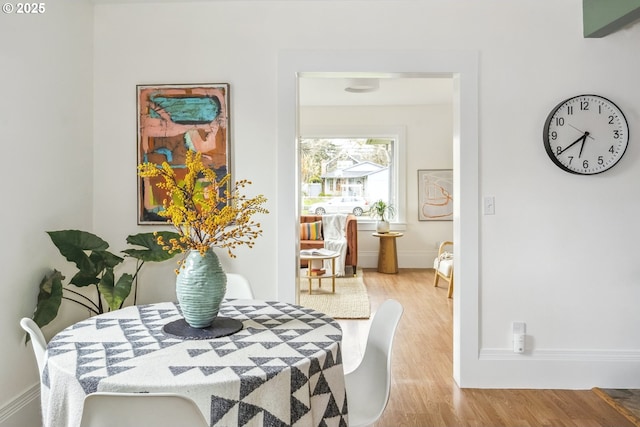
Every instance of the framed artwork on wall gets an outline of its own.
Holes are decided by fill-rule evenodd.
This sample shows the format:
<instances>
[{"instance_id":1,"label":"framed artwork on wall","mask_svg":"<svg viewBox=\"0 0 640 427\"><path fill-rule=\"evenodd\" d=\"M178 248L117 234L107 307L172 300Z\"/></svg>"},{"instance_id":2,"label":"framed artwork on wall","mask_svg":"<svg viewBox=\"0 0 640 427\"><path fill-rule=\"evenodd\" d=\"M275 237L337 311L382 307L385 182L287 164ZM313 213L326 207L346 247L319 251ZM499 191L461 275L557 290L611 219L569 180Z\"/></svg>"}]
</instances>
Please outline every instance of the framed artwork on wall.
<instances>
[{"instance_id":1,"label":"framed artwork on wall","mask_svg":"<svg viewBox=\"0 0 640 427\"><path fill-rule=\"evenodd\" d=\"M212 169L219 179L230 173L229 120L229 85L225 83L213 84L141 85L137 85L137 156L138 164L148 162L160 165L167 162L179 178L186 174L185 161L187 151L201 152L203 163ZM163 208L163 201L166 197L166 192L155 185L156 181L162 178L138 178L138 224L165 224L167 219L157 215Z\"/></svg>"},{"instance_id":2,"label":"framed artwork on wall","mask_svg":"<svg viewBox=\"0 0 640 427\"><path fill-rule=\"evenodd\" d=\"M453 171L450 169L432 169L428 170L418 170L418 201L419 211L418 216L420 221L446 220L453 220Z\"/></svg>"}]
</instances>

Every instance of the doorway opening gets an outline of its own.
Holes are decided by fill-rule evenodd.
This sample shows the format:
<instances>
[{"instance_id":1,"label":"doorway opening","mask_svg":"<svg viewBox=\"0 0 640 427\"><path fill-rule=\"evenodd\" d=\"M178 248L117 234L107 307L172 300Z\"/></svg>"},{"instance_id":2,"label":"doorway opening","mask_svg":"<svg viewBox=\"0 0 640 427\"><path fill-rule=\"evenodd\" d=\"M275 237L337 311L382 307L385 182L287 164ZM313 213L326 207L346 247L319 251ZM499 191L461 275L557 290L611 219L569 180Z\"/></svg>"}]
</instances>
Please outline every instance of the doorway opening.
<instances>
[{"instance_id":1,"label":"doorway opening","mask_svg":"<svg viewBox=\"0 0 640 427\"><path fill-rule=\"evenodd\" d=\"M455 268L458 281L453 302L454 310L453 377L461 388L473 383L478 364L479 340L478 253L479 232L478 203L478 58L473 52L394 51L390 52L366 51L341 51L323 52L302 50L282 52L279 58L278 84L278 162L282 166L278 168L278 217L277 270L278 298L287 301L295 301L299 285L297 276L299 238L297 225L300 213L298 171L299 117L298 110L300 77L321 76L325 73L343 73L348 77L366 70L366 77L435 77L442 76L454 78L454 127L453 143L454 194L458 195L454 203L454 239L456 246Z\"/></svg>"}]
</instances>

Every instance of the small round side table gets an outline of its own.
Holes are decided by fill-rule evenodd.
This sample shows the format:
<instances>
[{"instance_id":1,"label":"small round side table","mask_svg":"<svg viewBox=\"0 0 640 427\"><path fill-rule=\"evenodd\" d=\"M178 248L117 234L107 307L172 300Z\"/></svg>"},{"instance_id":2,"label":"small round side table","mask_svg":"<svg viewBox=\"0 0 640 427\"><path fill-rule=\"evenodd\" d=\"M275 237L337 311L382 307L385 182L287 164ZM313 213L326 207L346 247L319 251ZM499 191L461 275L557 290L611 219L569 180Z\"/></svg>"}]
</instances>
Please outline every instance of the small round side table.
<instances>
[{"instance_id":1,"label":"small round side table","mask_svg":"<svg viewBox=\"0 0 640 427\"><path fill-rule=\"evenodd\" d=\"M395 232L391 232L387 233L373 233L373 236L380 238L377 272L393 274L398 273L397 251L396 244L396 238L403 236L403 233Z\"/></svg>"},{"instance_id":2,"label":"small round side table","mask_svg":"<svg viewBox=\"0 0 640 427\"><path fill-rule=\"evenodd\" d=\"M303 250L300 254L300 260L308 260L307 276L309 283L309 296L312 292L312 279L318 279L318 286L322 287L322 278L332 278L332 293L335 293L335 280L336 276L335 269L335 262L341 253L333 251L319 250L317 254L312 249L310 254L309 250L305 251ZM330 259L332 268L330 274L323 274L316 276L312 276L312 264L314 260L318 260L322 261Z\"/></svg>"}]
</instances>

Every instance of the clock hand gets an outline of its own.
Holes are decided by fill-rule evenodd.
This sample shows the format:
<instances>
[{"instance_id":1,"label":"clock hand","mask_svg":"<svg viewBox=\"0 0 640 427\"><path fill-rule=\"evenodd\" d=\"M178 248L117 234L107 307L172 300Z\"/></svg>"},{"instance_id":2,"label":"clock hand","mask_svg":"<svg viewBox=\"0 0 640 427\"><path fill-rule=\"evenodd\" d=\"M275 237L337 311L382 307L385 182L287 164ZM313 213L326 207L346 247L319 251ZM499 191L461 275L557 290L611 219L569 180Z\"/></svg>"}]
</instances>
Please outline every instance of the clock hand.
<instances>
[{"instance_id":1,"label":"clock hand","mask_svg":"<svg viewBox=\"0 0 640 427\"><path fill-rule=\"evenodd\" d=\"M570 124L568 125L573 128L579 132L583 134L584 134L584 131L579 129L576 127Z\"/></svg>"},{"instance_id":2,"label":"clock hand","mask_svg":"<svg viewBox=\"0 0 640 427\"><path fill-rule=\"evenodd\" d=\"M580 150L579 154L579 158L581 158L582 151L583 151L587 136L588 138L589 136L589 132L587 131L585 131L582 144Z\"/></svg>"},{"instance_id":3,"label":"clock hand","mask_svg":"<svg viewBox=\"0 0 640 427\"><path fill-rule=\"evenodd\" d=\"M587 135L588 137L588 132L585 132L581 146L579 153L579 158L581 158L582 151L583 151L586 140Z\"/></svg>"},{"instance_id":4,"label":"clock hand","mask_svg":"<svg viewBox=\"0 0 640 427\"><path fill-rule=\"evenodd\" d=\"M577 128L577 127L574 126L570 124L568 125L573 128L579 132L584 134L585 132L589 138L594 139L592 136L589 136L589 133Z\"/></svg>"},{"instance_id":5,"label":"clock hand","mask_svg":"<svg viewBox=\"0 0 640 427\"><path fill-rule=\"evenodd\" d=\"M559 150L558 155L563 153L565 151L570 148L574 145L581 141L584 143L584 141L588 135L588 132L585 132L583 135L576 140L560 151Z\"/></svg>"}]
</instances>

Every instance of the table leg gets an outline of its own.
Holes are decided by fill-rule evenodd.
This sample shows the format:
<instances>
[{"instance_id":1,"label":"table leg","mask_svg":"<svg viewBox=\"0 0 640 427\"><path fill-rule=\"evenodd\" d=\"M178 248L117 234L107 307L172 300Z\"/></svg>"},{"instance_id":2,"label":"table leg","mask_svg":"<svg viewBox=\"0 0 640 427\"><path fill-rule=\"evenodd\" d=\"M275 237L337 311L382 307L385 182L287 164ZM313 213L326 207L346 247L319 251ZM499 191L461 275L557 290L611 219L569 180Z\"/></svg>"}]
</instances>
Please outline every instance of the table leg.
<instances>
[{"instance_id":1,"label":"table leg","mask_svg":"<svg viewBox=\"0 0 640 427\"><path fill-rule=\"evenodd\" d=\"M335 280L336 276L335 269L335 263L336 257L332 258L332 293L335 293Z\"/></svg>"}]
</instances>

